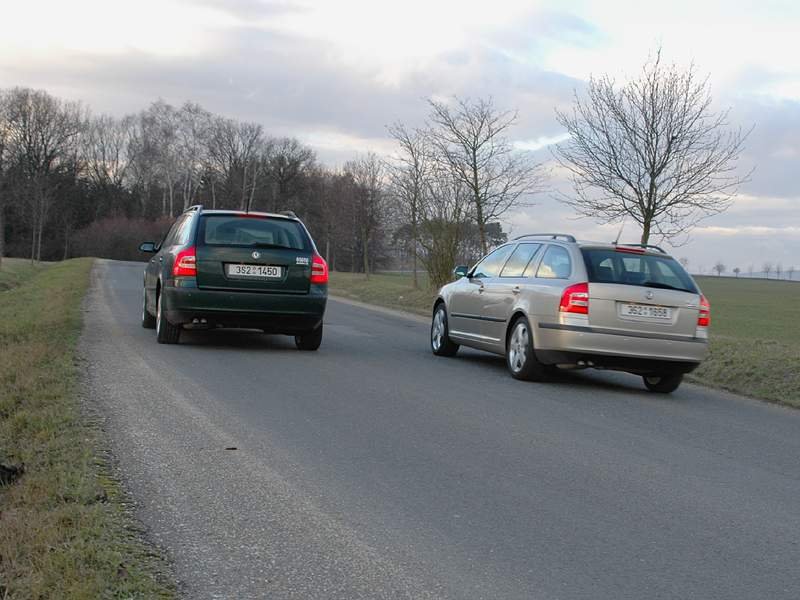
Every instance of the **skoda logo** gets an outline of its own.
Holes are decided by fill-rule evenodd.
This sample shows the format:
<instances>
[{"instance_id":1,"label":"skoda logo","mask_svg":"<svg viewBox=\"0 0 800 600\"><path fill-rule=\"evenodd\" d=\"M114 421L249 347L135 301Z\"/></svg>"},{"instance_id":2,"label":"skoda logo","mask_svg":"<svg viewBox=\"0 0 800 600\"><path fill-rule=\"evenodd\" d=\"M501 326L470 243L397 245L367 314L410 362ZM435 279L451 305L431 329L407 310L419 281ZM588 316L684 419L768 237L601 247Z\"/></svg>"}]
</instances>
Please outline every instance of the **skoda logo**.
<instances>
[{"instance_id":1,"label":"skoda logo","mask_svg":"<svg viewBox=\"0 0 800 600\"><path fill-rule=\"evenodd\" d=\"M648 300L653 299L654 295L655 294L651 291L647 291L645 295L645 296Z\"/></svg>"},{"instance_id":2,"label":"skoda logo","mask_svg":"<svg viewBox=\"0 0 800 600\"><path fill-rule=\"evenodd\" d=\"M254 251L252 254L252 258L254 259L258 259L260 258L260 254L258 251ZM649 297L650 297L653 295L651 294Z\"/></svg>"}]
</instances>

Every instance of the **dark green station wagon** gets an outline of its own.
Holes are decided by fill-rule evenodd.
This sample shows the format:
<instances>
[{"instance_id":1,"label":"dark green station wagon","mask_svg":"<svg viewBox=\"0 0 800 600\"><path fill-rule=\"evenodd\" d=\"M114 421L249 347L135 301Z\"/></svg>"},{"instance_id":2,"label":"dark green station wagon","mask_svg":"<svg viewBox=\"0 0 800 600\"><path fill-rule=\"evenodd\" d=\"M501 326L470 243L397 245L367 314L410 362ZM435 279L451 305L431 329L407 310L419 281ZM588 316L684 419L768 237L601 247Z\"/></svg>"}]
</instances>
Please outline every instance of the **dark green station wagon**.
<instances>
[{"instance_id":1,"label":"dark green station wagon","mask_svg":"<svg viewBox=\"0 0 800 600\"><path fill-rule=\"evenodd\" d=\"M161 243L145 242L138 248L143 252L154 254L145 269L142 317L142 327L156 329L158 343L177 343L183 329L207 329L220 327L260 329L266 333L292 335L300 350L317 350L322 341L323 319L327 298L328 268L303 223L291 213L275 214L222 210L204 210L202 206L194 206L185 211L175 222Z\"/></svg>"}]
</instances>

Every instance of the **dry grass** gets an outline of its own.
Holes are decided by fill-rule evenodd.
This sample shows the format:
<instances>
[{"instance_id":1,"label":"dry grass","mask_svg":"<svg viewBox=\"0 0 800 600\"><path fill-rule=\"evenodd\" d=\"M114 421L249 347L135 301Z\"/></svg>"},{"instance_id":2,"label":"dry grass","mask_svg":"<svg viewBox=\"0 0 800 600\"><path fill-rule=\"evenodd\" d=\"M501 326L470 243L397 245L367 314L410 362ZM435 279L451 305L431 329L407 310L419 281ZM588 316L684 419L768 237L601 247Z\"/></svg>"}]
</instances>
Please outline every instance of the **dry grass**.
<instances>
[{"instance_id":1,"label":"dry grass","mask_svg":"<svg viewBox=\"0 0 800 600\"><path fill-rule=\"evenodd\" d=\"M419 289L414 290L412 286L412 277L408 274L372 274L368 279L362 274L357 274L333 271L330 275L329 290L331 294L364 302L410 312L427 316L431 314L433 301L437 292L428 288L427 278L423 272L419 274Z\"/></svg>"},{"instance_id":2,"label":"dry grass","mask_svg":"<svg viewBox=\"0 0 800 600\"><path fill-rule=\"evenodd\" d=\"M164 564L141 539L125 509L124 500L101 457L101 433L82 416L78 397L75 346L81 325L80 307L88 282L91 259L79 259L57 264L32 266L25 261L4 261L0 281L6 291L0 292L0 462L25 464L25 473L18 481L0 489L0 598L148 598L171 597L174 589L166 581Z\"/></svg>"}]
</instances>

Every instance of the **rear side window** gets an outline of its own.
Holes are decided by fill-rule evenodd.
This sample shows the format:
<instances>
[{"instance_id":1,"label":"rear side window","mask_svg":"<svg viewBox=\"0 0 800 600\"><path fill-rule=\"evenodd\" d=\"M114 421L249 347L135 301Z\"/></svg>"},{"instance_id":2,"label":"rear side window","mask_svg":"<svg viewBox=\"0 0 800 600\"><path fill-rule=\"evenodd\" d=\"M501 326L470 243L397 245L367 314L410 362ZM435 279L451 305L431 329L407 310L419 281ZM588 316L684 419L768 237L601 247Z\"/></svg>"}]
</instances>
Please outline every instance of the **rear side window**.
<instances>
[{"instance_id":1,"label":"rear side window","mask_svg":"<svg viewBox=\"0 0 800 600\"><path fill-rule=\"evenodd\" d=\"M247 217L235 215L211 215L202 217L198 239L203 245L218 246L270 247L300 250L310 250L310 244L305 230L298 222L284 219L261 217Z\"/></svg>"},{"instance_id":2,"label":"rear side window","mask_svg":"<svg viewBox=\"0 0 800 600\"><path fill-rule=\"evenodd\" d=\"M572 271L571 260L568 251L563 247L554 245L550 245L547 249L538 268L536 276L540 278L565 279L569 277Z\"/></svg>"},{"instance_id":3,"label":"rear side window","mask_svg":"<svg viewBox=\"0 0 800 600\"><path fill-rule=\"evenodd\" d=\"M176 220L171 227L160 245L160 247L166 248L181 243L179 235L181 230L185 228L186 223L191 221L187 215L183 215Z\"/></svg>"},{"instance_id":4,"label":"rear side window","mask_svg":"<svg viewBox=\"0 0 800 600\"><path fill-rule=\"evenodd\" d=\"M518 246L506 263L500 275L502 277L522 277L527 266L541 246L541 244L535 244L523 243Z\"/></svg>"},{"instance_id":5,"label":"rear side window","mask_svg":"<svg viewBox=\"0 0 800 600\"><path fill-rule=\"evenodd\" d=\"M583 248L581 250L587 270L589 281L599 283L611 283L670 289L676 289L693 293L697 293L697 289L691 278L673 257L645 254L629 254L611 249L599 249Z\"/></svg>"},{"instance_id":6,"label":"rear side window","mask_svg":"<svg viewBox=\"0 0 800 600\"><path fill-rule=\"evenodd\" d=\"M515 247L514 245L510 245L500 247L486 257L474 268L472 277L479 278L489 278L498 276L505 262Z\"/></svg>"},{"instance_id":7,"label":"rear side window","mask_svg":"<svg viewBox=\"0 0 800 600\"><path fill-rule=\"evenodd\" d=\"M193 221L190 216L185 216L175 233L175 237L172 244L183 245L189 244Z\"/></svg>"}]
</instances>

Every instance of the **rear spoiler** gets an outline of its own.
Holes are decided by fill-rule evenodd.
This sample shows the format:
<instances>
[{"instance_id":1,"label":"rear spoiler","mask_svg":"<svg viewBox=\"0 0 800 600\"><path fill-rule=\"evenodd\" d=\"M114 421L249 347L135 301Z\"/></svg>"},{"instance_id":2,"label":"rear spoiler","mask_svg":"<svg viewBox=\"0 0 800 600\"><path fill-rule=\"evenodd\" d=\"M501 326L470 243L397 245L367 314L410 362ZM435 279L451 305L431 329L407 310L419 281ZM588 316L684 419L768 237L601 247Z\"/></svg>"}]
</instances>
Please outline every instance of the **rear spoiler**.
<instances>
[{"instance_id":1,"label":"rear spoiler","mask_svg":"<svg viewBox=\"0 0 800 600\"><path fill-rule=\"evenodd\" d=\"M622 244L614 243L614 246L618 248L620 251L624 251L624 248L638 249L642 249L642 251L649 249L655 250L663 254L667 254L667 252L662 248L660 246L648 244L634 243L624 243Z\"/></svg>"}]
</instances>

